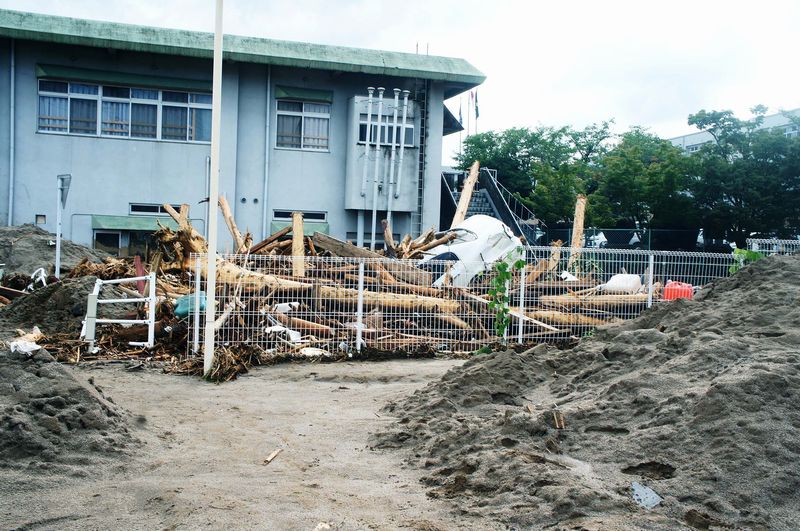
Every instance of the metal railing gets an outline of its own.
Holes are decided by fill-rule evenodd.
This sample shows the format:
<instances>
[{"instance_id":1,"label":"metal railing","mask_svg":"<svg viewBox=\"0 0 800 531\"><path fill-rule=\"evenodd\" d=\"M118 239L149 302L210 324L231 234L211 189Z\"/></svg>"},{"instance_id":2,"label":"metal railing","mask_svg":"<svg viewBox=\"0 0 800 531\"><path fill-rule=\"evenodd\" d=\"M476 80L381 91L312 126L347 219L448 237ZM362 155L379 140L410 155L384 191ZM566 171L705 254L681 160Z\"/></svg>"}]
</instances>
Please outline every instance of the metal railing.
<instances>
[{"instance_id":1,"label":"metal railing","mask_svg":"<svg viewBox=\"0 0 800 531\"><path fill-rule=\"evenodd\" d=\"M712 280L730 275L734 261L730 254L637 251L608 249L584 249L572 258L567 248L556 254L551 247L528 247L525 268L514 269L510 281L502 282L494 265L481 263L429 262L350 258L225 255L221 257L235 266L225 269L225 278L217 283L216 341L223 346L251 345L267 351L302 356L343 356L358 352L405 353L465 353L502 342L530 343L574 341L596 327L636 317L647 307L673 298L688 297ZM188 353L199 352L203 341L204 305L196 301L190 323ZM509 326L503 331L497 327L501 313L491 301L499 286L506 289ZM452 277L458 273L472 276L468 288L453 287ZM304 260L304 277L293 276L293 260ZM196 274L195 294L204 293L205 283ZM193 262L199 265L204 257L196 256Z\"/></svg>"},{"instance_id":2,"label":"metal railing","mask_svg":"<svg viewBox=\"0 0 800 531\"><path fill-rule=\"evenodd\" d=\"M748 250L757 251L769 255L792 255L800 252L800 240L794 239L764 239L748 238L746 241Z\"/></svg>"}]
</instances>

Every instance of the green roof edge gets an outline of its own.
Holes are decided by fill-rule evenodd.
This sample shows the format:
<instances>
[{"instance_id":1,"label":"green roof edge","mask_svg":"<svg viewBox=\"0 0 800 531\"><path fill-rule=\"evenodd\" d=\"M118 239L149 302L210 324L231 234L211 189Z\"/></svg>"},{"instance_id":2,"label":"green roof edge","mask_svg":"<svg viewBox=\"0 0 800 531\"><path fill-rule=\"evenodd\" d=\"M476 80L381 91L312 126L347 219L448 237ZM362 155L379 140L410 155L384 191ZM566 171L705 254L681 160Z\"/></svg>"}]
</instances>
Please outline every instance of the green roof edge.
<instances>
[{"instance_id":1,"label":"green roof edge","mask_svg":"<svg viewBox=\"0 0 800 531\"><path fill-rule=\"evenodd\" d=\"M403 77L413 77L467 85L465 89L481 84L486 76L464 59L355 48L230 35L224 35L224 57L231 61ZM211 33L88 20L0 9L0 37L173 55L211 59L213 55L213 37Z\"/></svg>"}]
</instances>

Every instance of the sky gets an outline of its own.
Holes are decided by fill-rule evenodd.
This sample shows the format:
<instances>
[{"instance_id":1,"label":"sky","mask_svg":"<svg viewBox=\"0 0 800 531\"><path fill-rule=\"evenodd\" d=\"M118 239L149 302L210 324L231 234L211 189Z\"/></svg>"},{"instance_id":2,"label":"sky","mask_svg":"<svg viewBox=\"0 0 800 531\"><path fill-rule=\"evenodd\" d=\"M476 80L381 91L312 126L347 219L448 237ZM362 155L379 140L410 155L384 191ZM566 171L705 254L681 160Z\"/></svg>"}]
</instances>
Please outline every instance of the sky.
<instances>
[{"instance_id":1,"label":"sky","mask_svg":"<svg viewBox=\"0 0 800 531\"><path fill-rule=\"evenodd\" d=\"M592 1L450 0L224 0L224 32L242 35L407 52L465 58L487 76L486 82L478 88L480 115L477 126L480 132L514 127L561 126L583 127L613 118L615 132L620 133L632 126L643 126L664 139L696 131L686 123L688 115L701 109L732 110L741 118L750 117L749 108L764 103L771 113L800 107L800 71L796 66L800 4L797 0L727 1L703 0L659 2L618 0ZM0 0L0 8L110 21L213 32L214 0ZM443 162L448 163L460 144L457 133L445 139ZM458 116L459 97L446 103ZM467 119L467 97L462 97L462 114Z\"/></svg>"}]
</instances>

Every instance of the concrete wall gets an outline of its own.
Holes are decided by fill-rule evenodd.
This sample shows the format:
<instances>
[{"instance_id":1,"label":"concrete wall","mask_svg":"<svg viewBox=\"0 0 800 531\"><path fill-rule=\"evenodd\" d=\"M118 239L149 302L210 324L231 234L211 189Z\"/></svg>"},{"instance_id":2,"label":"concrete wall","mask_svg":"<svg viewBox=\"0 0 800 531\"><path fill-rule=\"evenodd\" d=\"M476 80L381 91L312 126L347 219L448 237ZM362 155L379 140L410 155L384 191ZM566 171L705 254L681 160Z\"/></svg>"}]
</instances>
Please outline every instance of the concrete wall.
<instances>
[{"instance_id":1,"label":"concrete wall","mask_svg":"<svg viewBox=\"0 0 800 531\"><path fill-rule=\"evenodd\" d=\"M267 234L274 210L327 211L331 234L343 238L356 232L357 212L344 209L347 147L348 99L372 86L415 89L414 80L250 64L225 63L223 79L223 111L220 191L228 198L240 228L252 231L256 242ZM198 203L206 197L206 159L210 152L210 144L67 135L37 132L38 95L35 68L39 62L93 69L210 80L212 63L206 60L70 46L54 47L42 42L16 41L16 185L13 224L33 223L37 214L47 215L46 229L55 232L56 174L72 173L73 181L64 217L64 236L79 243L92 244L91 214L128 215L130 203L189 203L193 220L205 218L205 206ZM330 125L330 149L325 153L276 148L276 103L273 96L267 102L267 78L272 96L277 85L334 91ZM438 225L442 116L442 90L435 85L429 93L429 121L423 226ZM5 224L8 182L8 40L0 40L0 223ZM395 216L395 234L410 231L410 215ZM231 244L223 224L220 225L220 249L225 249ZM265 179L268 183L266 199L264 195ZM364 228L369 232L369 215Z\"/></svg>"}]
</instances>

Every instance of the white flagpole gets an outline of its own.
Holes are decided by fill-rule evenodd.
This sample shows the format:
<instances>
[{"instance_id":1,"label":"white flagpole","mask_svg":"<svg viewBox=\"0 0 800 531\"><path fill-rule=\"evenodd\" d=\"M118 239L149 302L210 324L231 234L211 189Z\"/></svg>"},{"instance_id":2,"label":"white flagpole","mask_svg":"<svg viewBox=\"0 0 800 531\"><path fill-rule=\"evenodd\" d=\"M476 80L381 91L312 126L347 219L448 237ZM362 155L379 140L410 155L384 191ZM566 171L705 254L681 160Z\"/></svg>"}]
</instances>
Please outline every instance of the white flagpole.
<instances>
[{"instance_id":1,"label":"white flagpole","mask_svg":"<svg viewBox=\"0 0 800 531\"><path fill-rule=\"evenodd\" d=\"M208 254L206 291L207 295L205 332L204 337L204 377L209 374L213 366L215 346L216 290L217 231L220 163L221 106L222 92L222 59L223 37L222 17L223 13L223 0L216 0L213 69L212 104L211 165L208 205Z\"/></svg>"}]
</instances>

